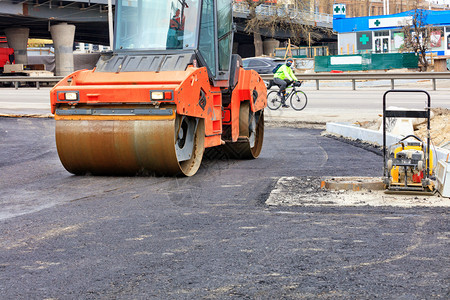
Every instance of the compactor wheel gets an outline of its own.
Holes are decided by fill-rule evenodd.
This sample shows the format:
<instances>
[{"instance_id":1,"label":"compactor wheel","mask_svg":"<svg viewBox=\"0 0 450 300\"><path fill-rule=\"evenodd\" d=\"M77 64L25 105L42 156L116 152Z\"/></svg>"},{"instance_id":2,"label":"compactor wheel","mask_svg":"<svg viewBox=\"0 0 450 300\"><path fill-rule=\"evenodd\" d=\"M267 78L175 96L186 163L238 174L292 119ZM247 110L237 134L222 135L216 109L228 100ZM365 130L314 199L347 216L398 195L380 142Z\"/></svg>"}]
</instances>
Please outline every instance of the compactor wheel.
<instances>
[{"instance_id":1,"label":"compactor wheel","mask_svg":"<svg viewBox=\"0 0 450 300\"><path fill-rule=\"evenodd\" d=\"M166 119L136 120L117 120L91 119L59 117L56 122L56 143L59 156L64 167L70 172L77 175L88 173L95 175L134 175L138 174L177 175L183 175L190 176L196 173L201 163L204 150L204 120L178 115Z\"/></svg>"},{"instance_id":2,"label":"compactor wheel","mask_svg":"<svg viewBox=\"0 0 450 300\"><path fill-rule=\"evenodd\" d=\"M264 114L263 110L253 113L250 108L250 103L246 101L241 103L239 114L239 139L237 142L229 144L230 151L232 156L241 159L250 159L258 157L262 149L264 133Z\"/></svg>"}]
</instances>

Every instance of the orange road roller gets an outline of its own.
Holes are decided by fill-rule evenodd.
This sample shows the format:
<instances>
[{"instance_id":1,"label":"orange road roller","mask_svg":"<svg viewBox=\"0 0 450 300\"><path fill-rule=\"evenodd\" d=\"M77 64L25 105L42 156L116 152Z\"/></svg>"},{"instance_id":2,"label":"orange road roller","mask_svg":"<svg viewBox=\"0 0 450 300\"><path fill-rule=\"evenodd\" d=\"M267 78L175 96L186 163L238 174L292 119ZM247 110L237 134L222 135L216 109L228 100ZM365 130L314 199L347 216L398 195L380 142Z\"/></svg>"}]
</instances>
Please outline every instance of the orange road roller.
<instances>
[{"instance_id":1,"label":"orange road roller","mask_svg":"<svg viewBox=\"0 0 450 300\"><path fill-rule=\"evenodd\" d=\"M231 1L215 0L116 0L114 50L102 54L94 70L76 71L59 82L50 92L51 110L55 117L55 130L57 151L63 166L72 174L115 175L156 174L161 175L194 175L200 167L205 149L218 146L227 147L237 158L257 158L263 145L264 125L264 109L267 104L267 92L264 82L257 72L243 69L241 58L237 55L232 55L233 33Z\"/></svg>"}]
</instances>

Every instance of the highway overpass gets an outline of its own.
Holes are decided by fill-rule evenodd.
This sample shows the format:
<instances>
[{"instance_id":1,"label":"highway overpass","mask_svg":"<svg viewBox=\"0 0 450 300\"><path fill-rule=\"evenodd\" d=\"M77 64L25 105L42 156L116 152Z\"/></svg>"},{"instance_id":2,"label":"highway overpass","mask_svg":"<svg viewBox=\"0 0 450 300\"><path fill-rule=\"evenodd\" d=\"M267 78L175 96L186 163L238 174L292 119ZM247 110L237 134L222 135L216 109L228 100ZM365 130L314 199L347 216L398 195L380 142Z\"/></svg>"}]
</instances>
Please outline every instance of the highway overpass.
<instances>
[{"instance_id":1,"label":"highway overpass","mask_svg":"<svg viewBox=\"0 0 450 300\"><path fill-rule=\"evenodd\" d=\"M54 50L64 53L73 45L73 41L104 45L109 45L107 0L79 0L69 1L47 0L5 0L0 2L0 36L3 32L7 36L9 45L15 49L16 62L27 63L26 42L28 38L41 38L52 39L56 45ZM332 29L332 16L328 15L312 13L308 11L296 10L285 7L276 7L268 5L260 5L257 9L257 13L264 18L269 18L275 14L291 16L292 21L317 27L319 31L324 28ZM245 5L235 3L233 9L238 32L235 39L237 43L246 43L251 49L252 45L252 38L244 32L246 18L248 18L249 12ZM278 30L274 36L278 39L288 39L289 33ZM261 30L262 35L269 35L268 31ZM112 0L113 6L116 0Z\"/></svg>"},{"instance_id":2,"label":"highway overpass","mask_svg":"<svg viewBox=\"0 0 450 300\"><path fill-rule=\"evenodd\" d=\"M0 2L0 34L9 28L18 26L22 27L26 27L30 29L29 34L29 38L46 38L51 39L50 26L58 23L65 22L76 25L75 37L75 41L82 42L105 45L109 45L107 18L108 20L107 5L107 0L82 0L68 1L46 0L5 0ZM260 5L257 10L257 14L268 17L276 13L289 14L294 21L324 28L332 28L332 15L320 14L302 10L286 10L268 5ZM243 19L247 18L249 12L245 5L239 4L234 4L234 15L236 19ZM280 37L284 36L283 32L279 32ZM238 30L243 30L242 26L238 26ZM113 6L116 0L112 0Z\"/></svg>"}]
</instances>

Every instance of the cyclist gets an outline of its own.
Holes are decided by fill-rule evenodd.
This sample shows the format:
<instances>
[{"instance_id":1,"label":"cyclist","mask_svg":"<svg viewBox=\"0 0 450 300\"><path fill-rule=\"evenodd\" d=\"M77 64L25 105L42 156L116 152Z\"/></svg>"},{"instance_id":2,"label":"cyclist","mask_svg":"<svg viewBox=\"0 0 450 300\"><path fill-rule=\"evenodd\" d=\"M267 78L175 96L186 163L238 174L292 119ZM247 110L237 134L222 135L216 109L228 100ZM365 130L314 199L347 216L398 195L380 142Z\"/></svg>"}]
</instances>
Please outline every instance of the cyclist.
<instances>
[{"instance_id":1,"label":"cyclist","mask_svg":"<svg viewBox=\"0 0 450 300\"><path fill-rule=\"evenodd\" d=\"M284 102L286 101L285 97L285 93L286 87L290 86L293 83L298 81L291 67L294 61L291 57L286 60L286 63L280 66L274 75L273 83L279 86L279 91L278 93L282 100L282 107L290 107Z\"/></svg>"}]
</instances>

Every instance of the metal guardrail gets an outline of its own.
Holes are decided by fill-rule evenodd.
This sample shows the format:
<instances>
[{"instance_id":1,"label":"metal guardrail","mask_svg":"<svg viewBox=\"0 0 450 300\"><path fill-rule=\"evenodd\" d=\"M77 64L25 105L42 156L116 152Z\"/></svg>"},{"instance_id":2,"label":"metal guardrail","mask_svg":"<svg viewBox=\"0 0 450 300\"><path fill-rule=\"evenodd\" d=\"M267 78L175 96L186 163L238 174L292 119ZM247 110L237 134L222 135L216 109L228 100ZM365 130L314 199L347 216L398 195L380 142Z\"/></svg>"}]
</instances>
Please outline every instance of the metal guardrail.
<instances>
[{"instance_id":1,"label":"metal guardrail","mask_svg":"<svg viewBox=\"0 0 450 300\"><path fill-rule=\"evenodd\" d=\"M320 86L320 81L327 80L329 81L342 80L352 81L352 89L356 91L356 81L361 80L391 80L391 89L394 89L395 85L395 80L406 79L418 80L416 79L432 80L433 90L436 90L436 79L450 79L450 72L409 72L407 73L340 73L336 74L330 73L297 73L296 76L301 80L316 80L316 89L319 90ZM56 83L63 79L63 76L35 77L28 76L0 76L0 82L13 82L16 89L19 87L19 83L26 82L35 82L38 90L40 87L39 82L52 82ZM263 80L268 80L273 79L273 74L263 74L261 76Z\"/></svg>"},{"instance_id":2,"label":"metal guardrail","mask_svg":"<svg viewBox=\"0 0 450 300\"><path fill-rule=\"evenodd\" d=\"M282 6L266 5L262 4L257 7L255 11L258 15L270 17L275 15L284 16L289 16L292 20L302 24L315 25L320 22L324 26L332 28L333 16L329 14L317 13L306 10L302 10L298 9L296 10L286 6ZM233 11L244 15L247 17L250 11L248 7L245 3L233 3Z\"/></svg>"},{"instance_id":3,"label":"metal guardrail","mask_svg":"<svg viewBox=\"0 0 450 300\"><path fill-rule=\"evenodd\" d=\"M14 85L15 89L19 89L20 83L28 82L32 82L36 83L36 88L40 90L40 83L45 82L54 82L55 84L65 77L63 76L43 76L39 77L39 76L34 77L30 76L0 76L0 82L12 82Z\"/></svg>"},{"instance_id":4,"label":"metal guardrail","mask_svg":"<svg viewBox=\"0 0 450 300\"><path fill-rule=\"evenodd\" d=\"M395 85L395 80L406 79L415 79L432 80L432 84L433 90L436 90L436 79L450 79L450 72L408 72L406 73L340 73L336 74L330 73L319 73L315 74L307 73L297 73L296 76L301 80L316 80L316 89L319 90L320 86L319 84L320 80L330 80L328 81L343 80L352 81L352 89L356 91L356 80L391 80L391 89L394 89ZM269 74L261 75L264 80L269 80L273 78L273 75Z\"/></svg>"}]
</instances>

